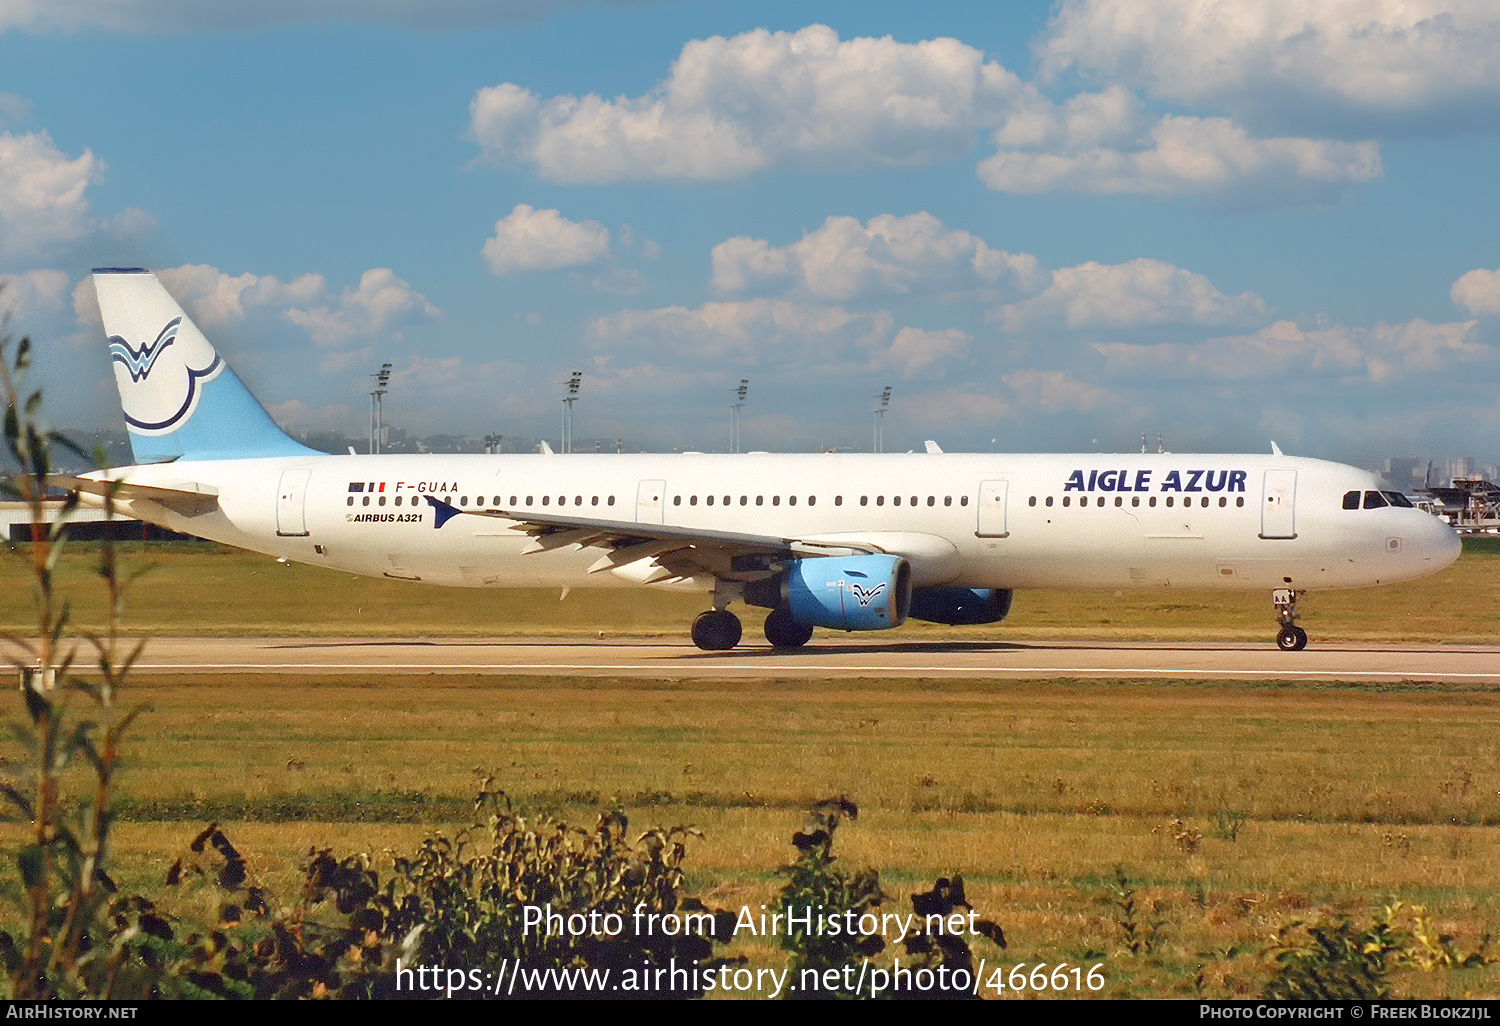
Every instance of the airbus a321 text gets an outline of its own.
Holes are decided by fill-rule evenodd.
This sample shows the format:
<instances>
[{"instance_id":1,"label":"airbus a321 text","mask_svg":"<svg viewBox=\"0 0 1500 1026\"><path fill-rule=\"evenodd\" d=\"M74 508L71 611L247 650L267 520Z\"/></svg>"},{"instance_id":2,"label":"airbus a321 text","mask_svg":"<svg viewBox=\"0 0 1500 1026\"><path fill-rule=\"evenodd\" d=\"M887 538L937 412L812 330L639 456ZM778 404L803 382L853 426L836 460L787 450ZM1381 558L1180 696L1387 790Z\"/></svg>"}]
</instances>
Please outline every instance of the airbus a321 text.
<instances>
[{"instance_id":1,"label":"airbus a321 text","mask_svg":"<svg viewBox=\"0 0 1500 1026\"><path fill-rule=\"evenodd\" d=\"M373 576L452 586L649 586L711 593L711 607L692 624L692 639L703 650L729 650L742 640L734 602L766 609L765 636L777 649L802 646L817 627L848 631L889 630L910 618L956 625L1000 622L1019 589L1226 589L1271 591L1281 649L1302 649L1308 636L1297 624L1296 599L1308 589L1356 588L1408 580L1444 568L1459 555L1460 541L1449 527L1360 469L1317 460L1271 455L746 454L742 455L329 455L306 448L280 430L152 273L136 268L105 268L93 274L136 465L59 481L97 499L112 489L120 509L149 523L285 559Z\"/></svg>"}]
</instances>

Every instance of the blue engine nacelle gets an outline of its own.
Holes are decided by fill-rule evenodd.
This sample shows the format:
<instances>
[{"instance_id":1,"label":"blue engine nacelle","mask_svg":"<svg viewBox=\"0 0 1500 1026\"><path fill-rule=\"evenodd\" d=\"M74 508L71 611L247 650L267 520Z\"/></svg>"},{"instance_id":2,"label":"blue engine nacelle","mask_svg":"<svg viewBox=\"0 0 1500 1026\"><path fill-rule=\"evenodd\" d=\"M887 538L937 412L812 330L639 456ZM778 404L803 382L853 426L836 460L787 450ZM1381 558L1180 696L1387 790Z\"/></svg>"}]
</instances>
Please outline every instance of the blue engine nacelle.
<instances>
[{"instance_id":1,"label":"blue engine nacelle","mask_svg":"<svg viewBox=\"0 0 1500 1026\"><path fill-rule=\"evenodd\" d=\"M914 590L908 615L913 619L950 625L972 625L996 623L1008 616L1013 596L1013 591L995 589L929 588Z\"/></svg>"},{"instance_id":2,"label":"blue engine nacelle","mask_svg":"<svg viewBox=\"0 0 1500 1026\"><path fill-rule=\"evenodd\" d=\"M912 595L910 566L903 557L886 555L866 555L843 558L823 557L800 559L791 564L781 586L782 598L790 614L799 622L848 631L884 630L900 626L907 618Z\"/></svg>"}]
</instances>

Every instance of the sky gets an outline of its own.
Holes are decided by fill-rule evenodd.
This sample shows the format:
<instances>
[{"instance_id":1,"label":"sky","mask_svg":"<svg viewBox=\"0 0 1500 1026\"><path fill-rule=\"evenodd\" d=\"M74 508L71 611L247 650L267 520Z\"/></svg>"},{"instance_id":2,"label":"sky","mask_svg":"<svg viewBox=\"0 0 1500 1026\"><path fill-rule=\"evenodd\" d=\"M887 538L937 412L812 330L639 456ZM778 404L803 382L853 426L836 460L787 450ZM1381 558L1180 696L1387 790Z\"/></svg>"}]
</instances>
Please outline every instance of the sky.
<instances>
[{"instance_id":1,"label":"sky","mask_svg":"<svg viewBox=\"0 0 1500 1026\"><path fill-rule=\"evenodd\" d=\"M934 438L948 451L1129 452L1161 433L1172 451L1286 451L1373 467L1389 456L1500 458L1500 8L1488 0L1063 0L1059 3L713 2L546 0L266 0L248 5L188 0L0 0L0 303L40 347L37 370L54 423L87 430L122 426L88 270L96 265L152 267L284 428L366 435L372 373L393 363L386 422L413 432L557 438L563 380L584 373L573 429L578 448L727 450L734 388L748 378L742 449L870 448L876 394L891 386L884 447L904 451Z\"/></svg>"}]
</instances>

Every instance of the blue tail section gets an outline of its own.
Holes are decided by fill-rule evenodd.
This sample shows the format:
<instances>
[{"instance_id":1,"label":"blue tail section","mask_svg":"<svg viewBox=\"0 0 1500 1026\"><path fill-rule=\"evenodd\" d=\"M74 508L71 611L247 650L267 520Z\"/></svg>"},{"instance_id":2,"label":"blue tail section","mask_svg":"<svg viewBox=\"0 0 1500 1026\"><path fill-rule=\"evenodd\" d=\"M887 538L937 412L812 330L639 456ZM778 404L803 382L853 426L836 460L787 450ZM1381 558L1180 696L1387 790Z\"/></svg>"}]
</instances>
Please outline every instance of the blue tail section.
<instances>
[{"instance_id":1,"label":"blue tail section","mask_svg":"<svg viewBox=\"0 0 1500 1026\"><path fill-rule=\"evenodd\" d=\"M138 464L193 460L322 455L284 434L152 273L141 268L100 268L92 272L134 457Z\"/></svg>"}]
</instances>

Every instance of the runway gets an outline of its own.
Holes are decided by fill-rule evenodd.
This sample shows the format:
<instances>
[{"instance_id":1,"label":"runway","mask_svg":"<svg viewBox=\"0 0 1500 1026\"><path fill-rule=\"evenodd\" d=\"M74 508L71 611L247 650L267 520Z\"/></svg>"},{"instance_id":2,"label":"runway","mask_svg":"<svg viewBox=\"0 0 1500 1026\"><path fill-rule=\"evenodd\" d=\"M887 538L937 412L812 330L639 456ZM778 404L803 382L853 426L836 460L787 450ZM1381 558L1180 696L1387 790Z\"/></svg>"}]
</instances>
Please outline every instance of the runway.
<instances>
[{"instance_id":1,"label":"runway","mask_svg":"<svg viewBox=\"0 0 1500 1026\"><path fill-rule=\"evenodd\" d=\"M804 650L777 652L764 645L748 645L726 653L704 653L685 641L564 639L439 639L160 637L151 639L136 669L145 674L203 673L328 675L449 674L551 675L744 680L787 678L1022 679L1293 680L1386 684L1406 681L1500 686L1500 646L1314 644L1302 652L1281 652L1271 643L1120 643L1077 641L890 642L815 638Z\"/></svg>"}]
</instances>

